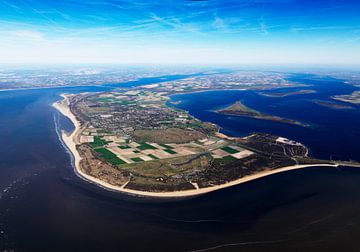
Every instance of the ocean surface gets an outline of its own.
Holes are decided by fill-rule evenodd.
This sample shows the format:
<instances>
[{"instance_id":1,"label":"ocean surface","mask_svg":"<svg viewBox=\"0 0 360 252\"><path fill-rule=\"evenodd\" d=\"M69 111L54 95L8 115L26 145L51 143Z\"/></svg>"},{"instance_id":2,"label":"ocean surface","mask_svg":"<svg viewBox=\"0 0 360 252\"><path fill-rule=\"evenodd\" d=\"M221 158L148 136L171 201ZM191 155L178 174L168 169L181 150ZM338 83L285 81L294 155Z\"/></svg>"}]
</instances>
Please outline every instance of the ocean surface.
<instances>
[{"instance_id":1,"label":"ocean surface","mask_svg":"<svg viewBox=\"0 0 360 252\"><path fill-rule=\"evenodd\" d=\"M360 251L358 236L360 229L360 170L356 168L314 168L289 172L271 176L196 198L173 201L160 201L110 192L84 181L76 176L71 165L71 157L59 139L59 129L70 131L74 128L70 121L62 116L51 107L52 103L60 99L59 94L110 90L119 86L56 88L0 92L0 250L31 251L188 251L306 251ZM306 144L316 158L360 159L360 111L358 106L346 111L319 106L311 101L315 99L328 100L330 95L351 93L355 88L339 80L315 78L310 75L298 75L292 80L311 85L305 89L316 89L317 93L276 98L264 96L255 91L216 91L172 96L172 101L182 101L177 107L185 109L198 118L220 124L223 132L235 136L244 136L254 132L265 132L284 136ZM260 111L310 124L310 128L246 118L223 116L210 111L225 106L237 100ZM159 81L155 79L145 83L149 84Z\"/></svg>"}]
</instances>

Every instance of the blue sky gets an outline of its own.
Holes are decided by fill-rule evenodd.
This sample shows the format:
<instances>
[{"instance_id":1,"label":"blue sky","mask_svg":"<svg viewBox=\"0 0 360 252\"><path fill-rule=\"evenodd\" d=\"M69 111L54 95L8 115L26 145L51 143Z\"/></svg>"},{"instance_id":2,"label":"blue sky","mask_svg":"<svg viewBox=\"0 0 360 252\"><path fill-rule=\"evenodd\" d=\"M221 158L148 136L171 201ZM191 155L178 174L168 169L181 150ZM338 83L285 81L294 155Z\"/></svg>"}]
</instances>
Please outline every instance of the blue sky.
<instances>
[{"instance_id":1,"label":"blue sky","mask_svg":"<svg viewBox=\"0 0 360 252\"><path fill-rule=\"evenodd\" d=\"M360 64L360 1L311 0L224 0L193 1L172 0L156 1L132 0L0 0L0 63L157 63L242 64Z\"/></svg>"}]
</instances>

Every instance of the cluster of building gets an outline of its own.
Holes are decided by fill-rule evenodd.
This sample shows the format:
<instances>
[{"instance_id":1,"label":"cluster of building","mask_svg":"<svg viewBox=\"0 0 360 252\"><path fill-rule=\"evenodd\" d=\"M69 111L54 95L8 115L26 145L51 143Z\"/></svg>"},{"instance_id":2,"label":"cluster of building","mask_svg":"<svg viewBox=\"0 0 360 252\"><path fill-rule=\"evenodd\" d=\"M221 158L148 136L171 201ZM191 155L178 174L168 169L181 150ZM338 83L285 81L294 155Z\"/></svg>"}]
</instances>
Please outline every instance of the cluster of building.
<instances>
[{"instance_id":1,"label":"cluster of building","mask_svg":"<svg viewBox=\"0 0 360 252\"><path fill-rule=\"evenodd\" d=\"M105 132L111 132L117 135L130 136L132 132L139 129L144 130L165 129L169 127L182 128L186 127L187 123L191 118L186 112L169 108L164 104L168 98L161 95L161 93L153 93L149 91L129 91L125 93L114 93L104 94L94 97L88 97L82 106L82 108L87 116L87 120L93 128L101 129Z\"/></svg>"},{"instance_id":2,"label":"cluster of building","mask_svg":"<svg viewBox=\"0 0 360 252\"><path fill-rule=\"evenodd\" d=\"M186 68L181 68L139 67L124 67L120 68L117 66L104 66L80 67L62 67L47 69L41 68L25 69L0 69L0 89L40 88L45 87L92 85L114 84L123 83L134 81L144 78L150 78L158 76L174 75L178 74L182 75L187 74L193 74L201 70Z\"/></svg>"},{"instance_id":3,"label":"cluster of building","mask_svg":"<svg viewBox=\"0 0 360 252\"><path fill-rule=\"evenodd\" d=\"M185 79L143 86L142 88L153 88L159 91L184 92L192 90L222 89L263 89L268 88L289 87L293 86L298 85L286 80L286 75L281 73L267 72L254 72L239 71L223 74L219 74L205 75L188 78Z\"/></svg>"}]
</instances>

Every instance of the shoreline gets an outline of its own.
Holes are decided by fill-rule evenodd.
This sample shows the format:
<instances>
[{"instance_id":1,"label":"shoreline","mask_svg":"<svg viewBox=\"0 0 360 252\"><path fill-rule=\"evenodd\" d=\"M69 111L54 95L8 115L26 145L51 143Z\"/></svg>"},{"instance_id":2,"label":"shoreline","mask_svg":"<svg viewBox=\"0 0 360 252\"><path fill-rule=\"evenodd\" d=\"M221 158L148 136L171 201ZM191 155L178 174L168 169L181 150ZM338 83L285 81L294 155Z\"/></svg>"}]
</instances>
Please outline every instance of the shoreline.
<instances>
[{"instance_id":1,"label":"shoreline","mask_svg":"<svg viewBox=\"0 0 360 252\"><path fill-rule=\"evenodd\" d=\"M256 174L246 176L224 184L204 188L169 192L151 192L128 189L124 188L127 184L126 182L123 186L115 186L87 174L82 171L80 167L81 156L79 154L76 148L77 142L76 138L81 129L80 123L69 109L68 98L66 94L61 95L64 99L54 103L52 106L62 114L70 119L75 126L75 130L69 135L62 131L61 136L64 143L71 153L74 159L74 169L77 175L88 182L95 184L105 189L117 192L120 192L132 195L145 197L164 198L176 198L197 196L241 184L275 174L293 170L315 167L338 167L340 164L317 164L295 165L279 168L273 170L260 172Z\"/></svg>"}]
</instances>

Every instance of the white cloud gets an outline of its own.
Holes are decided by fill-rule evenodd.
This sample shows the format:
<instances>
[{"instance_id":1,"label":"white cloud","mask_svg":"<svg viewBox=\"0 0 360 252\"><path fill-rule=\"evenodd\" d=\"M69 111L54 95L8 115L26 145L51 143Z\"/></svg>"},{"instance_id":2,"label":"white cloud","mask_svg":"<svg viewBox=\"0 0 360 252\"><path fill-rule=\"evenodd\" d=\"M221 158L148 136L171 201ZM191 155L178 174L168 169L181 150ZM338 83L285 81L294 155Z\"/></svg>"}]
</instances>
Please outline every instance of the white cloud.
<instances>
[{"instance_id":1,"label":"white cloud","mask_svg":"<svg viewBox=\"0 0 360 252\"><path fill-rule=\"evenodd\" d=\"M17 30L9 32L9 35L15 39L32 42L38 42L45 41L45 37L43 33L37 31L27 30Z\"/></svg>"}]
</instances>

